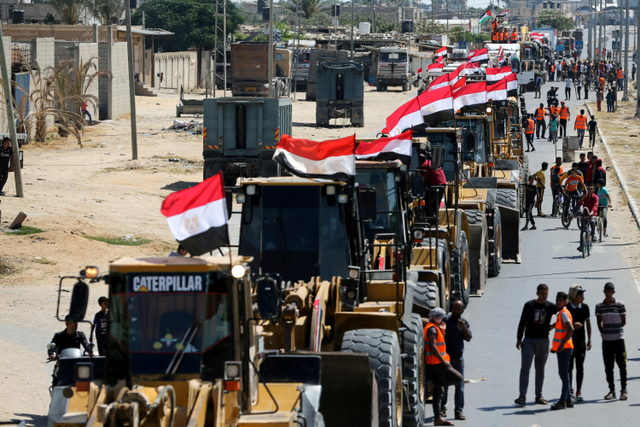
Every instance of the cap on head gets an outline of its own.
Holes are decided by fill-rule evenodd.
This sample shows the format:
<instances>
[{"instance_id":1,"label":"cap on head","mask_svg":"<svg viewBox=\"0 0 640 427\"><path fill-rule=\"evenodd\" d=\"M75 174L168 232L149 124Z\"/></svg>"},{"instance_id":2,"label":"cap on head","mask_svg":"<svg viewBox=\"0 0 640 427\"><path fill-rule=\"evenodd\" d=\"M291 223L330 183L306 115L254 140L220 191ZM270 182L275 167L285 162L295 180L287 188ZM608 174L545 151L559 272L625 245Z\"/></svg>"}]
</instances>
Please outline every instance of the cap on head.
<instances>
[{"instance_id":1,"label":"cap on head","mask_svg":"<svg viewBox=\"0 0 640 427\"><path fill-rule=\"evenodd\" d=\"M615 287L613 283L612 282L608 282L604 285L604 289L605 291L608 290L615 291Z\"/></svg>"},{"instance_id":2,"label":"cap on head","mask_svg":"<svg viewBox=\"0 0 640 427\"><path fill-rule=\"evenodd\" d=\"M447 316L444 310L440 308L436 308L432 310L431 310L429 314L429 318L432 319L441 319Z\"/></svg>"}]
</instances>

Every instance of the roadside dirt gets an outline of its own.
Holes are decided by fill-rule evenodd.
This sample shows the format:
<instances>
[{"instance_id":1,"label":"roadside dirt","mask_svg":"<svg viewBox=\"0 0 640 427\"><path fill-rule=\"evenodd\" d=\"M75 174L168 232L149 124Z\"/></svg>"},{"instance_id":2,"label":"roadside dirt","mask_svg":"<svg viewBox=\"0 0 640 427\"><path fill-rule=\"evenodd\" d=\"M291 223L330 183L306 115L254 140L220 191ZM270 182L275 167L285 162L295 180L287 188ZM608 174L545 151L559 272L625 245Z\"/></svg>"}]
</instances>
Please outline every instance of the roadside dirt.
<instances>
[{"instance_id":1,"label":"roadside dirt","mask_svg":"<svg viewBox=\"0 0 640 427\"><path fill-rule=\"evenodd\" d=\"M12 175L5 186L6 196L1 197L0 248L0 361L0 421L16 418L24 418L40 425L48 410L51 364L45 364L46 345L56 331L64 328L55 318L58 280L62 275L75 274L86 265L97 265L103 272L116 257L166 255L177 246L160 211L161 202L171 192L193 186L202 180L202 136L165 130L173 124L178 96L164 94L158 97L136 97L139 160L131 161L130 118L102 122L86 129L81 149L73 139L54 138L45 144L24 145L24 198L15 198L15 183ZM410 98L410 94L397 91L378 93L372 88L365 88L365 128L345 127L346 121L339 120L327 128L315 128L315 102L303 102L305 93L298 93L293 110L293 136L319 140L341 137L356 133L358 137L371 138L382 129L387 115ZM6 232L9 224L21 210L29 216L23 225L42 229L41 233L20 236ZM87 237L141 239L150 241L139 246L121 246L88 239ZM107 292L105 285L92 285L90 313L98 312L97 298ZM179 120L202 122L202 117L185 117ZM63 293L62 306L66 310L69 293ZM79 328L89 333L84 324Z\"/></svg>"}]
</instances>

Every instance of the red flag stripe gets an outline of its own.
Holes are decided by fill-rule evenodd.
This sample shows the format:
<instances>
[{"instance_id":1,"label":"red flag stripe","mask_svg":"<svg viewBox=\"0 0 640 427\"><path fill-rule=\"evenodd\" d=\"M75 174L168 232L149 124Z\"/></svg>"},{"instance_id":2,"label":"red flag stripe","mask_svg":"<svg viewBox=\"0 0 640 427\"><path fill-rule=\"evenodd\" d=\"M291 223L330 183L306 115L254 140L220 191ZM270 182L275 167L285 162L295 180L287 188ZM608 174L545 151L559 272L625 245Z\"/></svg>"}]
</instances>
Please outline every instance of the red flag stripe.
<instances>
[{"instance_id":1,"label":"red flag stripe","mask_svg":"<svg viewBox=\"0 0 640 427\"><path fill-rule=\"evenodd\" d=\"M224 186L221 173L210 178L191 188L183 190L173 193L166 197L162 204L161 212L164 216L169 217L181 214L190 209L197 208L225 198L224 190Z\"/></svg>"},{"instance_id":2,"label":"red flag stripe","mask_svg":"<svg viewBox=\"0 0 640 427\"><path fill-rule=\"evenodd\" d=\"M293 138L288 135L283 135L277 146L277 149L285 150L291 153L304 158L317 161L331 157L353 155L354 153L354 136L347 137L338 139L319 142L300 138Z\"/></svg>"}]
</instances>

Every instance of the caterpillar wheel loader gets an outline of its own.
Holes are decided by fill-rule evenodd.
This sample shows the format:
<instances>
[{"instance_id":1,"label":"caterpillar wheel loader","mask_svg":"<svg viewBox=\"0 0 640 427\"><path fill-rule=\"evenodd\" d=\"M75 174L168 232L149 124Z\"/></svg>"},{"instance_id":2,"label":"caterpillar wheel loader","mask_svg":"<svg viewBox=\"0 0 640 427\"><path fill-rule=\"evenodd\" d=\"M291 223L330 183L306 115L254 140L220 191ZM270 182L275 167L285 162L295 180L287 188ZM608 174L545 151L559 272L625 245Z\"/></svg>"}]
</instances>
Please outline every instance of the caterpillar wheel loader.
<instances>
[{"instance_id":1,"label":"caterpillar wheel loader","mask_svg":"<svg viewBox=\"0 0 640 427\"><path fill-rule=\"evenodd\" d=\"M110 304L106 356L92 356L60 359L48 417L48 427L105 427L128 426L180 427L267 426L325 426L324 419L318 409L322 393L322 359L314 354L289 355L264 351L264 333L254 320L258 311L268 318L281 303L270 294L271 281L251 283L250 258L192 258L170 257L166 258L124 258L113 262L107 275L99 276L96 267L89 267L76 277L64 277L59 284L61 293L64 280L74 280L69 316L79 322L84 322L90 287L102 281L108 285ZM361 384L341 384L342 388L366 388L366 377ZM361 357L368 369L368 359Z\"/></svg>"},{"instance_id":2,"label":"caterpillar wheel loader","mask_svg":"<svg viewBox=\"0 0 640 427\"><path fill-rule=\"evenodd\" d=\"M378 193L376 188L359 184L349 185L338 181L292 177L251 179L242 182L235 200L242 205L239 254L252 257L252 270L271 276L281 284L278 288L282 302L282 314L275 320L260 319L259 323L269 335L265 340L265 348L291 353L316 354L324 360L339 361L340 366L347 366L340 360L347 355L366 355L375 378L374 386L377 391L377 403L373 411L377 413L378 425L394 427L423 425L426 390L424 380L424 339L420 314L413 312L413 295L416 285L407 273L404 229L399 229L405 214L399 205L392 205L390 200L399 201L399 194ZM370 409L364 402L371 402L368 390L359 391L346 398L323 391L320 408L328 425L343 426L360 425L350 408ZM342 413L323 410L328 401L337 399L348 405ZM381 171L383 180L395 181L396 171ZM340 377L334 377L333 381L345 381Z\"/></svg>"}]
</instances>

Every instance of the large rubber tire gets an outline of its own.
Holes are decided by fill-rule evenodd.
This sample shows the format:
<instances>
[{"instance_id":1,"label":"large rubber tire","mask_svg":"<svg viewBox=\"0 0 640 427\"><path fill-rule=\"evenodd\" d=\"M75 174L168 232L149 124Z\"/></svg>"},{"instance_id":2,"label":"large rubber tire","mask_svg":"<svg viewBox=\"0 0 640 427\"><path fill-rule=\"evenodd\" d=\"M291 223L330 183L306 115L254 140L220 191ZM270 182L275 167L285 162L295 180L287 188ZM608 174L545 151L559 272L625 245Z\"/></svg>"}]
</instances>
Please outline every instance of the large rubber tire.
<instances>
[{"instance_id":1,"label":"large rubber tire","mask_svg":"<svg viewBox=\"0 0 640 427\"><path fill-rule=\"evenodd\" d=\"M442 248L442 257L444 258L442 265L443 270L450 270L448 271L442 271L444 277L448 275L445 279L449 284L448 289L446 284L438 284L439 302L439 306L448 313L450 310L450 306L453 301L453 289L451 277L451 262L448 241L439 237L437 240L437 247ZM430 241L434 239L424 239L423 244L435 247L436 243Z\"/></svg>"},{"instance_id":2,"label":"large rubber tire","mask_svg":"<svg viewBox=\"0 0 640 427\"><path fill-rule=\"evenodd\" d=\"M471 274L469 248L467 236L465 232L462 232L459 246L452 250L452 261L451 265L452 275L452 287L454 291L454 300L458 299L462 301L465 307L468 305L470 297L471 278Z\"/></svg>"},{"instance_id":3,"label":"large rubber tire","mask_svg":"<svg viewBox=\"0 0 640 427\"><path fill-rule=\"evenodd\" d=\"M473 225L481 221L483 214L483 212L479 210L475 209L465 209L465 211L464 211L467 216L469 224Z\"/></svg>"},{"instance_id":4,"label":"large rubber tire","mask_svg":"<svg viewBox=\"0 0 640 427\"><path fill-rule=\"evenodd\" d=\"M383 90L383 85L381 83L377 83L376 85L376 89L378 92L382 92Z\"/></svg>"},{"instance_id":5,"label":"large rubber tire","mask_svg":"<svg viewBox=\"0 0 640 427\"><path fill-rule=\"evenodd\" d=\"M422 427L424 422L425 412L426 387L425 380L425 343L421 317L415 313L411 315L411 324L406 326L410 327L403 335L403 376L406 383L407 394L405 402L408 402L409 407L404 409L403 418L403 423L404 427Z\"/></svg>"},{"instance_id":6,"label":"large rubber tire","mask_svg":"<svg viewBox=\"0 0 640 427\"><path fill-rule=\"evenodd\" d=\"M496 192L496 204L499 205L515 209L518 209L517 198L517 193L515 189L505 188L498 188Z\"/></svg>"},{"instance_id":7,"label":"large rubber tire","mask_svg":"<svg viewBox=\"0 0 640 427\"><path fill-rule=\"evenodd\" d=\"M436 282L429 281L425 282L416 282L416 285L414 289L414 301L420 305L426 307L430 310L435 308L440 307L440 296L438 290L438 286Z\"/></svg>"},{"instance_id":8,"label":"large rubber tire","mask_svg":"<svg viewBox=\"0 0 640 427\"><path fill-rule=\"evenodd\" d=\"M374 372L378 389L378 414L380 427L400 427L402 423L402 408L404 400L402 394L402 361L398 337L396 332L378 329L359 329L345 332L340 351L352 353L364 353L369 356L370 368Z\"/></svg>"},{"instance_id":9,"label":"large rubber tire","mask_svg":"<svg viewBox=\"0 0 640 427\"><path fill-rule=\"evenodd\" d=\"M489 256L488 249L488 230L484 230L482 238L484 242L484 249L481 249L481 253L478 261L485 266L484 271L484 277L480 277L477 279L481 282L484 281L485 286L488 278L488 260ZM482 222L484 215L482 211L474 209L465 209L465 214L467 215L468 221L470 226ZM480 292L481 283L475 283L474 285L476 288L476 292ZM474 273L472 270L472 276ZM473 283L473 277L472 280Z\"/></svg>"},{"instance_id":10,"label":"large rubber tire","mask_svg":"<svg viewBox=\"0 0 640 427\"><path fill-rule=\"evenodd\" d=\"M488 277L497 277L500 273L502 261L502 232L501 217L499 208L496 206L495 210L494 223L492 234L494 234L489 238L494 240L494 251L489 255L488 272Z\"/></svg>"}]
</instances>

